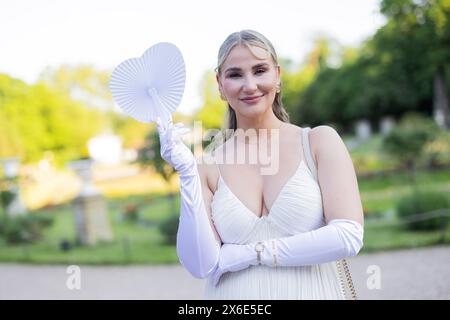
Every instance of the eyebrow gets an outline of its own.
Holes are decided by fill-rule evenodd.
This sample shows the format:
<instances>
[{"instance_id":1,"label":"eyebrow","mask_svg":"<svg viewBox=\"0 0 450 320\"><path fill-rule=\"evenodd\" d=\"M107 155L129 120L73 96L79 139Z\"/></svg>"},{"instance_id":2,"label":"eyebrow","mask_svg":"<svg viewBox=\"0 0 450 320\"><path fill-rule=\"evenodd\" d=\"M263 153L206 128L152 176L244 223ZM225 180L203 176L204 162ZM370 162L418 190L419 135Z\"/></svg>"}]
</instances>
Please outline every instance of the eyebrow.
<instances>
[{"instance_id":1,"label":"eyebrow","mask_svg":"<svg viewBox=\"0 0 450 320\"><path fill-rule=\"evenodd\" d=\"M260 63L253 66L252 69L254 69L265 66L269 66L269 64L264 62L265 63ZM241 68L236 67L232 67L227 69L226 68L225 72L236 71L241 71Z\"/></svg>"}]
</instances>

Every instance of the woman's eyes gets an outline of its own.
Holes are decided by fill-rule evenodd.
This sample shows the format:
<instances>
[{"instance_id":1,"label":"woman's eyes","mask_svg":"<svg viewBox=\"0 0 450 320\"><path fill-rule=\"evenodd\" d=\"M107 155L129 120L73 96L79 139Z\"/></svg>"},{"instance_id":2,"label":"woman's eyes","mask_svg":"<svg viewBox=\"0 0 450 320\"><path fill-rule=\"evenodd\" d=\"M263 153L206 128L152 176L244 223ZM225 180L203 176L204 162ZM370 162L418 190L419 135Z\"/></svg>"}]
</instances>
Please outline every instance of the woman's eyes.
<instances>
[{"instance_id":1,"label":"woman's eyes","mask_svg":"<svg viewBox=\"0 0 450 320\"><path fill-rule=\"evenodd\" d=\"M238 73L233 73L231 74L227 77L234 78L238 77L241 75ZM256 74L260 74L266 72L266 70L264 69L258 69L256 72Z\"/></svg>"}]
</instances>

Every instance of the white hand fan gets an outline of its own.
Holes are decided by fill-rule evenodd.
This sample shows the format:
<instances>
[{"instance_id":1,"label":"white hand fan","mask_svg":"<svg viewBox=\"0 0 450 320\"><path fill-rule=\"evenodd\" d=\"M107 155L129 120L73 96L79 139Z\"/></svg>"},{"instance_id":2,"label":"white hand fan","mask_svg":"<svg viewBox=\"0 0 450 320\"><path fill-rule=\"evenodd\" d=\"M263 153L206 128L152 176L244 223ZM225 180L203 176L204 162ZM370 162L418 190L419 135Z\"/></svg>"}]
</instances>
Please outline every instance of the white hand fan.
<instances>
[{"instance_id":1,"label":"white hand fan","mask_svg":"<svg viewBox=\"0 0 450 320\"><path fill-rule=\"evenodd\" d=\"M109 86L115 100L125 113L138 121L146 123L152 122L156 122L157 117L161 117L162 120L167 121L179 105L184 91L185 83L185 65L181 52L174 44L166 42L161 42L151 47L139 58L133 58L126 60L117 66L114 70L111 77Z\"/></svg>"}]
</instances>

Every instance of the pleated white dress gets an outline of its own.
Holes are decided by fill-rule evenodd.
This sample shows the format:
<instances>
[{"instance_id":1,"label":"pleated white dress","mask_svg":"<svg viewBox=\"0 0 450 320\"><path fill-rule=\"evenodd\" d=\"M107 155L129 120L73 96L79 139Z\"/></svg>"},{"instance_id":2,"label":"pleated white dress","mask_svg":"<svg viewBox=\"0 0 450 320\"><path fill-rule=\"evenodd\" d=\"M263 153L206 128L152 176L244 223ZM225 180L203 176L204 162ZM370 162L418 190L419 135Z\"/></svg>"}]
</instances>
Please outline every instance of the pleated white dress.
<instances>
[{"instance_id":1,"label":"pleated white dress","mask_svg":"<svg viewBox=\"0 0 450 320\"><path fill-rule=\"evenodd\" d=\"M289 236L319 228L325 225L322 203L321 191L317 181L316 169L310 151L308 135L310 128L303 128L301 132L304 157L301 161L296 171L283 187L271 208L269 215L258 217L245 206L233 193L227 186L220 175L218 186L211 203L212 219L223 243L245 244L269 239ZM207 278L205 290L205 299L225 300L230 299L274 299L278 300L305 299L345 299L344 288L339 276L338 270L335 261L317 265L293 267L271 267L258 265L236 272L224 273L216 287L212 283L211 278Z\"/></svg>"}]
</instances>

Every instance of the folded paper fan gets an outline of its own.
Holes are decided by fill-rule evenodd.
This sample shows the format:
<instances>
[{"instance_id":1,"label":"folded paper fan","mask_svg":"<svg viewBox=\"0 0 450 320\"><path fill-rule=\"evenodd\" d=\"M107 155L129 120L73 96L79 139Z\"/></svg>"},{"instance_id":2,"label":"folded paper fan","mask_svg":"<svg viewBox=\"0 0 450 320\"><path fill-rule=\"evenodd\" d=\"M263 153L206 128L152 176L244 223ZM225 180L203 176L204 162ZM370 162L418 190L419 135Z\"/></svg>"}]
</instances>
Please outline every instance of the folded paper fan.
<instances>
[{"instance_id":1,"label":"folded paper fan","mask_svg":"<svg viewBox=\"0 0 450 320\"><path fill-rule=\"evenodd\" d=\"M166 42L161 42L151 47L139 58L132 58L124 61L115 68L112 74L109 85L112 94L116 102L125 113L138 121L146 123L155 122L158 116L163 120L167 120L178 107L184 92L185 84L185 65L181 52L174 44Z\"/></svg>"}]
</instances>

